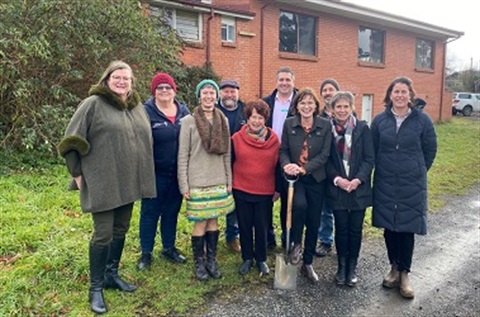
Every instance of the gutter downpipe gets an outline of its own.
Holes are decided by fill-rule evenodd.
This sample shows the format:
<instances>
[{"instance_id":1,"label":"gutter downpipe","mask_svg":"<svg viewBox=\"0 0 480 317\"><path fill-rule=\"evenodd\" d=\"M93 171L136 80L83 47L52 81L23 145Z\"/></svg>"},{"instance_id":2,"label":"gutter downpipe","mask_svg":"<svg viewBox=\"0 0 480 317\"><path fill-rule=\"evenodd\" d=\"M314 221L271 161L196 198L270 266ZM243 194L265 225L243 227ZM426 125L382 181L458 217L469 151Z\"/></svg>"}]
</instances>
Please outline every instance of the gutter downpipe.
<instances>
[{"instance_id":1,"label":"gutter downpipe","mask_svg":"<svg viewBox=\"0 0 480 317\"><path fill-rule=\"evenodd\" d=\"M265 9L271 4L272 4L273 0L271 0L261 7L260 34L260 52L259 79L259 98L262 98L263 85L264 69L264 9Z\"/></svg>"},{"instance_id":2,"label":"gutter downpipe","mask_svg":"<svg viewBox=\"0 0 480 317\"><path fill-rule=\"evenodd\" d=\"M206 60L206 64L207 68L211 68L211 47L210 49L211 43L211 20L213 19L214 15L214 8L212 7L210 7L210 15L208 19L207 20L207 35Z\"/></svg>"},{"instance_id":3,"label":"gutter downpipe","mask_svg":"<svg viewBox=\"0 0 480 317\"><path fill-rule=\"evenodd\" d=\"M442 81L440 99L440 109L438 121L442 122L443 105L444 97L444 93L446 85L446 69L447 49L447 44L448 44L458 39L459 38L455 38L450 41L445 41L444 44L443 58L442 77Z\"/></svg>"}]
</instances>

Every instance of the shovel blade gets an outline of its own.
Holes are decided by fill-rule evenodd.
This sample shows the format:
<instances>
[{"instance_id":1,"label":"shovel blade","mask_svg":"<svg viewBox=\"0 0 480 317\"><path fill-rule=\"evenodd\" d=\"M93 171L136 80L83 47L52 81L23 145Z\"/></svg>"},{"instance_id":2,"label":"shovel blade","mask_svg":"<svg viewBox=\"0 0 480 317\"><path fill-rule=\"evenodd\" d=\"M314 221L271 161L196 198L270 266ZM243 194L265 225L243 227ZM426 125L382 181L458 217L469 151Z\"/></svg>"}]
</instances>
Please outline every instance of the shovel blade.
<instances>
[{"instance_id":1,"label":"shovel blade","mask_svg":"<svg viewBox=\"0 0 480 317\"><path fill-rule=\"evenodd\" d=\"M297 286L297 267L291 264L287 264L284 254L277 254L276 257L275 272L274 287L275 289L290 290L295 290Z\"/></svg>"}]
</instances>

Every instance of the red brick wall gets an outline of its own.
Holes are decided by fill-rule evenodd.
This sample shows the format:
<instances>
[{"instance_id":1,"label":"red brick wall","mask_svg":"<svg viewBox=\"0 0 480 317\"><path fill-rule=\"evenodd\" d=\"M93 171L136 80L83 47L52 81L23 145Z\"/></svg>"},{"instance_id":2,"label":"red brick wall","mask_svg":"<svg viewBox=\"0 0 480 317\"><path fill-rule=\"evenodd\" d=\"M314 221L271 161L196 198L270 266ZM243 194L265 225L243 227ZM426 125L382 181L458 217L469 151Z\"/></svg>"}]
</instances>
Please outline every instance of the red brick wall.
<instances>
[{"instance_id":1,"label":"red brick wall","mask_svg":"<svg viewBox=\"0 0 480 317\"><path fill-rule=\"evenodd\" d=\"M295 87L300 88L308 86L318 90L320 82L327 77L336 78L343 90L349 90L356 94L356 111L361 116L361 103L363 94L372 94L374 98L373 103L373 117L384 109L383 100L386 89L392 79L398 76L409 76L413 81L417 96L428 102L425 110L436 122L440 117L440 109L442 108L441 120L448 120L451 116L451 96L441 96L443 91L443 67L444 45L438 41L435 48L434 71L430 72L415 70L415 49L416 35L324 13L307 12L294 7L280 6L262 1L252 0L250 10L256 14L253 20L236 19L237 25L236 43L232 46L221 45L221 16L216 15L209 22L207 13L203 17L203 45L198 48L186 48L182 59L189 65L203 65L207 59L206 40L210 31L210 56L214 71L225 79L234 79L240 82L240 98L247 101L270 94L275 87L275 71L282 66L291 66L296 74ZM280 53L278 49L278 20L280 9L317 16L317 57L305 59L298 55ZM357 58L359 25L386 30L385 66L381 67L362 66L358 64ZM229 4L231 0L214 0L215 4ZM266 5L263 10L264 28L261 30L262 7ZM263 69L260 65L262 49L263 47ZM261 43L261 31L265 37ZM439 106L443 100L443 107Z\"/></svg>"}]
</instances>

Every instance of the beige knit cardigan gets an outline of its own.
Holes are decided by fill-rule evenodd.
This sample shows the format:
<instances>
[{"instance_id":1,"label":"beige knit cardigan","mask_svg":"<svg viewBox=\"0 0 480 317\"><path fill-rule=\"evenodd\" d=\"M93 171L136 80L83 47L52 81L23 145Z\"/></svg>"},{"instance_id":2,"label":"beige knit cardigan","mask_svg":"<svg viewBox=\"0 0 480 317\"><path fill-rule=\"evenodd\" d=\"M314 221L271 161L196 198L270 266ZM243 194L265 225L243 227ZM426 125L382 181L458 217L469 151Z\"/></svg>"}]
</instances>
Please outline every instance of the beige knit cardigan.
<instances>
[{"instance_id":1,"label":"beige knit cardigan","mask_svg":"<svg viewBox=\"0 0 480 317\"><path fill-rule=\"evenodd\" d=\"M204 187L218 185L232 186L231 165L231 147L230 142L226 154L221 155L208 153L205 149L203 145L195 123L195 119L192 115L188 115L181 120L181 125L179 141L178 166L178 179L180 192L184 194L190 191L191 188ZM223 114L221 115L227 120Z\"/></svg>"}]
</instances>

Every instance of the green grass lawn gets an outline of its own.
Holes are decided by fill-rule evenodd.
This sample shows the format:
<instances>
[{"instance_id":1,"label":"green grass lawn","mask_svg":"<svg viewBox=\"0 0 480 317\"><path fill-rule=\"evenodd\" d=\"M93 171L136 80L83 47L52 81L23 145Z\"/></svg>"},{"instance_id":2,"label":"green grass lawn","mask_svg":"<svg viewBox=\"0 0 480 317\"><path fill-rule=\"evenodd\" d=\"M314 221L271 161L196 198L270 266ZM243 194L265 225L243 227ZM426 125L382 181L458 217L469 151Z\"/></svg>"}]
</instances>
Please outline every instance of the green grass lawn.
<instances>
[{"instance_id":1,"label":"green grass lawn","mask_svg":"<svg viewBox=\"0 0 480 317\"><path fill-rule=\"evenodd\" d=\"M42 165L42 169L23 168L18 172L0 170L0 291L1 297L0 316L91 316L87 300L88 286L88 244L92 231L91 216L82 213L78 202L78 192L67 192L68 176L64 165ZM191 224L180 214L176 244L188 258L187 265L174 265L159 257L160 244L157 240L153 266L149 272L137 272L135 265L140 253L138 233L139 203L134 208L134 214L121 266L122 275L139 286L137 292L130 294L113 291L104 291L110 316L154 316L198 314L202 312L210 298L219 296L228 301L229 297L244 292L258 292L273 285L273 274L260 280L255 269L243 279L236 273L242 258L226 250L223 235L220 243L218 259L224 278L205 282L196 281L193 276L193 266L190 248ZM480 180L480 121L466 118L453 118L451 122L436 125L439 144L439 150L434 164L429 173L429 196L430 208L433 212L444 204L443 197L447 194L461 195L474 183ZM369 213L365 221L365 235L372 238L380 231L371 227ZM16 158L1 153L0 162L12 161ZM268 260L270 267L274 268L275 252L271 252ZM226 219L220 219L220 224L223 231ZM275 221L278 225L278 204Z\"/></svg>"}]
</instances>

